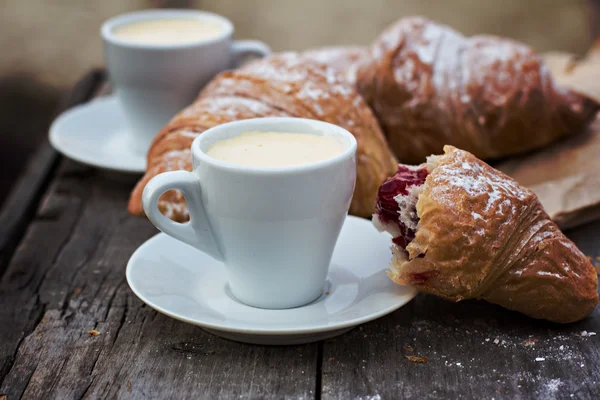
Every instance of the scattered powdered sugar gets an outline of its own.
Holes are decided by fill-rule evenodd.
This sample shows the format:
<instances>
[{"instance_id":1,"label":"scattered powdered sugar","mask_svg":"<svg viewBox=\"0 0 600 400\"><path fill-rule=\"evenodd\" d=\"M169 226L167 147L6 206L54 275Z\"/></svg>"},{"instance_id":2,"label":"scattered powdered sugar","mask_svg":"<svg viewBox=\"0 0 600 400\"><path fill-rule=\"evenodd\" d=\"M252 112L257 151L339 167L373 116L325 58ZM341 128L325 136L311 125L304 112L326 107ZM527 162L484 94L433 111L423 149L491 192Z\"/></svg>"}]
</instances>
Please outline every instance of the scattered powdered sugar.
<instances>
[{"instance_id":1,"label":"scattered powdered sugar","mask_svg":"<svg viewBox=\"0 0 600 400\"><path fill-rule=\"evenodd\" d=\"M320 86L316 86L315 82L310 81L306 81L299 92L297 93L298 97L315 101L330 98L330 94Z\"/></svg>"},{"instance_id":2,"label":"scattered powdered sugar","mask_svg":"<svg viewBox=\"0 0 600 400\"><path fill-rule=\"evenodd\" d=\"M346 102L351 103L356 107L360 106L361 99L352 84L333 68L321 63L315 62L294 52L286 52L250 63L239 70L239 74L244 74L263 79L276 86L297 99L302 101L306 107L313 110L319 117L325 117L333 111L332 107L338 108L339 102Z\"/></svg>"},{"instance_id":3,"label":"scattered powdered sugar","mask_svg":"<svg viewBox=\"0 0 600 400\"><path fill-rule=\"evenodd\" d=\"M461 84L461 74L456 72L469 69L460 67L460 58L456 56L463 52L466 42L465 37L461 34L448 27L443 27L435 25L440 32L440 38L437 46L435 60L432 66L432 82L438 94L437 98L438 106L443 109L447 105L444 94L451 95L462 92L466 98L461 97L461 101L466 102L470 102L470 96L464 92L464 85ZM426 32L432 32L430 27Z\"/></svg>"},{"instance_id":4,"label":"scattered powdered sugar","mask_svg":"<svg viewBox=\"0 0 600 400\"><path fill-rule=\"evenodd\" d=\"M285 82L292 84L304 83L303 88L306 84L319 83L319 88L305 89L304 94L313 99L318 99L326 97L330 93L332 93L347 97L355 93L354 89L350 83L343 79L343 76L332 68L321 64L311 63L307 66L307 59L302 57L298 53L290 52L286 52L254 62L243 68L242 70L269 81Z\"/></svg>"},{"instance_id":5,"label":"scattered powdered sugar","mask_svg":"<svg viewBox=\"0 0 600 400\"><path fill-rule=\"evenodd\" d=\"M562 328L556 330L533 326L527 329L537 333L533 335L524 335L522 330L503 325L501 320L488 317L468 321L468 325L460 318L449 316L448 318L433 320L414 319L408 328L405 324L396 325L397 334L410 338L410 343L403 346L406 355L415 354L428 357L429 363L447 368L450 374L458 374L463 385L470 386L483 381L495 388L499 398L511 398L518 397L547 399L568 398L571 393L576 393L582 382L563 379L554 367L560 363L562 369L576 368L584 373L589 366L586 360L589 356L587 352L595 339L588 336L592 332L579 330L568 333ZM454 345L445 347L439 341L440 336ZM504 362L504 358L512 361L508 363ZM598 383L592 377L593 385ZM520 364L523 368L515 369ZM584 345L583 341L591 341Z\"/></svg>"},{"instance_id":6,"label":"scattered powdered sugar","mask_svg":"<svg viewBox=\"0 0 600 400\"><path fill-rule=\"evenodd\" d=\"M167 162L164 165L165 171L174 171L178 170L187 169L191 167L191 149L184 149L182 150L170 151L166 153L162 156L163 160ZM159 172L164 172L163 170Z\"/></svg>"},{"instance_id":7,"label":"scattered powdered sugar","mask_svg":"<svg viewBox=\"0 0 600 400\"><path fill-rule=\"evenodd\" d=\"M527 48L512 41L504 40L496 38L492 40L486 37L475 37L473 38L467 39L477 47L477 58L482 64L491 65L500 63L504 64L511 63L518 63L521 57L517 58L514 56L517 54L526 53L530 53Z\"/></svg>"},{"instance_id":8,"label":"scattered powdered sugar","mask_svg":"<svg viewBox=\"0 0 600 400\"><path fill-rule=\"evenodd\" d=\"M179 134L185 137L194 138L196 138L199 134L200 133L192 131L185 129L179 131Z\"/></svg>"},{"instance_id":9,"label":"scattered powdered sugar","mask_svg":"<svg viewBox=\"0 0 600 400\"><path fill-rule=\"evenodd\" d=\"M511 205L510 201L507 199L506 198L499 206L499 211L501 214L505 214L504 207L510 208L508 207L512 208L512 212L514 213L515 211L515 207Z\"/></svg>"},{"instance_id":10,"label":"scattered powdered sugar","mask_svg":"<svg viewBox=\"0 0 600 400\"><path fill-rule=\"evenodd\" d=\"M495 214L501 214L508 197L523 200L532 194L529 191L521 187L514 181L507 178L494 170L484 167L482 162L469 160L460 161L460 167L456 167L456 162L461 159L462 150L456 150L444 157L455 157L442 165L431 174L433 182L430 197L450 208L459 208L455 203L457 189L465 193L469 198L480 197L486 198L485 212L495 209ZM459 196L459 201L463 198Z\"/></svg>"},{"instance_id":11,"label":"scattered powdered sugar","mask_svg":"<svg viewBox=\"0 0 600 400\"><path fill-rule=\"evenodd\" d=\"M184 200L183 195L178 195L174 201L163 201L159 200L159 206L168 218L177 220L182 219L188 219L189 217L187 205Z\"/></svg>"},{"instance_id":12,"label":"scattered powdered sugar","mask_svg":"<svg viewBox=\"0 0 600 400\"><path fill-rule=\"evenodd\" d=\"M519 76L521 83L532 84L527 81L527 77L536 78L548 72L542 69L524 68L525 63L531 63L535 58L533 51L527 46L509 40L486 36L474 36L466 40L466 49L463 62L464 66L463 70L469 70L469 79L476 80L478 84L486 84L486 71L494 71L495 82L491 85L486 85L497 92L499 96L495 96L496 104L504 104L506 101L505 92L516 84L512 71L523 71ZM470 80L463 80L464 83Z\"/></svg>"},{"instance_id":13,"label":"scattered powdered sugar","mask_svg":"<svg viewBox=\"0 0 600 400\"><path fill-rule=\"evenodd\" d=\"M358 397L355 399L359 400L381 400L381 396L378 394L376 394L372 396Z\"/></svg>"},{"instance_id":14,"label":"scattered powdered sugar","mask_svg":"<svg viewBox=\"0 0 600 400\"><path fill-rule=\"evenodd\" d=\"M550 276L555 277L561 279L565 277L557 273L553 273L545 271L539 271L538 270L537 275L544 276Z\"/></svg>"},{"instance_id":15,"label":"scattered powdered sugar","mask_svg":"<svg viewBox=\"0 0 600 400\"><path fill-rule=\"evenodd\" d=\"M523 272L523 269L516 269L518 270L514 270L513 273L513 274L517 276L521 276Z\"/></svg>"},{"instance_id":16,"label":"scattered powdered sugar","mask_svg":"<svg viewBox=\"0 0 600 400\"><path fill-rule=\"evenodd\" d=\"M485 208L484 211L487 212L493 205L497 203L498 199L500 199L501 195L499 191L492 184L491 189L491 191L487 193L489 197Z\"/></svg>"},{"instance_id":17,"label":"scattered powdered sugar","mask_svg":"<svg viewBox=\"0 0 600 400\"><path fill-rule=\"evenodd\" d=\"M216 114L225 113L233 117L239 116L240 112L240 108L242 107L258 115L261 115L271 113L273 109L269 106L256 100L242 97L237 97L222 96L218 97L213 97L202 99L202 110L207 113Z\"/></svg>"},{"instance_id":18,"label":"scattered powdered sugar","mask_svg":"<svg viewBox=\"0 0 600 400\"><path fill-rule=\"evenodd\" d=\"M578 251L577 247L571 242L569 241L565 241L564 244L564 246L568 248L573 250L577 250Z\"/></svg>"},{"instance_id":19,"label":"scattered powdered sugar","mask_svg":"<svg viewBox=\"0 0 600 400\"><path fill-rule=\"evenodd\" d=\"M401 84L406 85L408 89L412 89L417 90L417 85L412 82L418 76L417 71L416 65L411 58L404 58L402 64L402 68L394 68L394 75L395 81ZM411 86L414 84L414 87Z\"/></svg>"},{"instance_id":20,"label":"scattered powdered sugar","mask_svg":"<svg viewBox=\"0 0 600 400\"><path fill-rule=\"evenodd\" d=\"M266 80L271 80L293 82L305 81L308 77L308 72L306 68L301 68L302 61L296 53L288 52L290 53L281 53L280 55L266 59L256 61L247 65L240 70L249 72L253 75L257 76ZM277 62L272 62L271 60L276 58L277 56Z\"/></svg>"},{"instance_id":21,"label":"scattered powdered sugar","mask_svg":"<svg viewBox=\"0 0 600 400\"><path fill-rule=\"evenodd\" d=\"M420 62L424 64L430 65L434 62L438 47L445 32L436 24L425 24L422 31L419 36L421 40L412 48L418 57Z\"/></svg>"},{"instance_id":22,"label":"scattered powdered sugar","mask_svg":"<svg viewBox=\"0 0 600 400\"><path fill-rule=\"evenodd\" d=\"M326 71L326 79L328 84L332 85L338 82L338 78L336 72L331 68L327 68Z\"/></svg>"},{"instance_id":23,"label":"scattered powdered sugar","mask_svg":"<svg viewBox=\"0 0 600 400\"><path fill-rule=\"evenodd\" d=\"M314 102L313 104L312 102L312 106L317 113L322 116L324 113L323 109L318 103Z\"/></svg>"},{"instance_id":24,"label":"scattered powdered sugar","mask_svg":"<svg viewBox=\"0 0 600 400\"><path fill-rule=\"evenodd\" d=\"M221 78L219 81L219 85L224 86L233 86L237 83L236 82L233 78L229 78Z\"/></svg>"},{"instance_id":25,"label":"scattered powdered sugar","mask_svg":"<svg viewBox=\"0 0 600 400\"><path fill-rule=\"evenodd\" d=\"M559 379L551 379L545 383L542 388L542 389L544 393L543 394L547 396L550 395L555 394L563 384L561 380Z\"/></svg>"}]
</instances>

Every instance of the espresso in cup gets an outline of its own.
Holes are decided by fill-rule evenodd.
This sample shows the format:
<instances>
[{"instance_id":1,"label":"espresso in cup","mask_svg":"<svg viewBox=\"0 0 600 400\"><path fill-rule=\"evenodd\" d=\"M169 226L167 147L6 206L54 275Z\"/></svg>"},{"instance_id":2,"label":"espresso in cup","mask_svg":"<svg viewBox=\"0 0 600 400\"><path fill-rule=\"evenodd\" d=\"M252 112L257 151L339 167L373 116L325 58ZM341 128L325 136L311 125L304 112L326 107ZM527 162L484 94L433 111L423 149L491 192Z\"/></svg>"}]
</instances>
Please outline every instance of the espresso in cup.
<instances>
[{"instance_id":1,"label":"espresso in cup","mask_svg":"<svg viewBox=\"0 0 600 400\"><path fill-rule=\"evenodd\" d=\"M303 133L269 132L253 131L255 132L245 132L236 137L220 140L211 146L206 153L209 157L243 166L266 167L285 167L305 165L330 159L344 152L347 146L335 137Z\"/></svg>"},{"instance_id":2,"label":"espresso in cup","mask_svg":"<svg viewBox=\"0 0 600 400\"><path fill-rule=\"evenodd\" d=\"M114 35L123 40L134 43L143 44L153 44L170 45L183 44L216 39L224 33L225 29L224 25L215 21L189 18L164 18L138 21L120 26L114 29Z\"/></svg>"}]
</instances>

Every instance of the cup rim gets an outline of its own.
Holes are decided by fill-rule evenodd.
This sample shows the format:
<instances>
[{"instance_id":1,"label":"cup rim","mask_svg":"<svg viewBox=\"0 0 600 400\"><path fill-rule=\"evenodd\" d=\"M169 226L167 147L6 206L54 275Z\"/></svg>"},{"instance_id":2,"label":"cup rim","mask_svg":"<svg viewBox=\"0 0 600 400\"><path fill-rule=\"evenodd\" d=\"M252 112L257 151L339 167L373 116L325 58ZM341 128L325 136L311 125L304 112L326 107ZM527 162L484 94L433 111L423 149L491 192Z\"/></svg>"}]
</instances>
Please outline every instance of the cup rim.
<instances>
[{"instance_id":1,"label":"cup rim","mask_svg":"<svg viewBox=\"0 0 600 400\"><path fill-rule=\"evenodd\" d=\"M195 138L191 145L191 149L193 157L194 169L196 168L196 160L203 162L212 166L237 173L257 175L277 175L293 173L309 172L327 167L345 160L355 155L357 148L357 142L355 137L347 130L337 125L322 121L313 119L293 117L263 117L234 121L218 125L205 131ZM201 148L201 142L221 133L232 127L247 126L249 131L267 131L266 127L270 125L274 126L285 122L294 123L303 123L311 125L317 130L326 131L332 131L348 140L349 144L343 152L333 157L320 161L296 166L270 167L247 166L216 159L207 155ZM303 133L295 128L296 133Z\"/></svg>"},{"instance_id":2,"label":"cup rim","mask_svg":"<svg viewBox=\"0 0 600 400\"><path fill-rule=\"evenodd\" d=\"M120 14L106 20L102 25L100 29L101 36L106 42L123 47L137 49L160 50L190 48L213 44L232 36L234 32L234 27L232 22L224 16L211 12L198 10L180 9L150 9ZM203 39L190 42L169 44L151 43L137 43L121 39L113 33L115 27L129 23L145 20L158 19L165 19L168 18L182 18L210 19L219 21L224 27L222 34L210 39Z\"/></svg>"}]
</instances>

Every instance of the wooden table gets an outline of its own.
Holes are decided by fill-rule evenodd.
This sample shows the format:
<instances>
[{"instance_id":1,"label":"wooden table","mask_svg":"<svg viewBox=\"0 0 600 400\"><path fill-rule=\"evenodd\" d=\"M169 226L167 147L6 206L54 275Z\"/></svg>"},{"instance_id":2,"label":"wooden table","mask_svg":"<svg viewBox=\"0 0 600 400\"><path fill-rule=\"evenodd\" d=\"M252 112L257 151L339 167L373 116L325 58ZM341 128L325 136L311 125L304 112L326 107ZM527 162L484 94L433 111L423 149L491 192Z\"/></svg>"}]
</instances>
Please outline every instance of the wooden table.
<instances>
[{"instance_id":1,"label":"wooden table","mask_svg":"<svg viewBox=\"0 0 600 400\"><path fill-rule=\"evenodd\" d=\"M6 203L0 218L0 399L7 399L136 398L211 398L395 399L404 398L431 399L467 398L486 399L538 398L543 399L600 399L600 309L585 321L564 326L534 320L477 300L455 304L422 294L396 312L328 341L300 346L274 347L241 344L216 337L197 327L176 321L152 310L135 297L125 281L125 264L135 248L158 231L146 220L129 216L126 210L127 197L137 177L102 172L58 156L48 145L42 146ZM588 256L600 257L600 221L567 233ZM101 72L92 72L75 87L65 107L85 102L96 94L104 79ZM406 356L428 357L426 363L415 363ZM88 333L92 328L101 333L97 337Z\"/></svg>"}]
</instances>

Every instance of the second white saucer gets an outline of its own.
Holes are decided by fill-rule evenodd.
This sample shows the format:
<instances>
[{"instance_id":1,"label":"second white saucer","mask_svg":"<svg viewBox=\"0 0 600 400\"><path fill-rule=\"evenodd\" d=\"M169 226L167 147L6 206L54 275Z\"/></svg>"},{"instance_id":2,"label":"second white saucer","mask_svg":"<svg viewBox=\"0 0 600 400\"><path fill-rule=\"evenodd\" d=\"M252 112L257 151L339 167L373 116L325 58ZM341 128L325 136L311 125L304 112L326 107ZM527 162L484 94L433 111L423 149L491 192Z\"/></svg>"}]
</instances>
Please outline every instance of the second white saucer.
<instances>
[{"instance_id":1,"label":"second white saucer","mask_svg":"<svg viewBox=\"0 0 600 400\"><path fill-rule=\"evenodd\" d=\"M128 283L135 294L150 307L173 318L202 327L212 333L228 339L249 343L282 345L304 343L326 339L340 334L358 325L383 316L399 308L410 301L416 294L414 289L396 285L385 274L390 260L389 235L377 232L368 220L354 217L347 217L335 249L326 283L321 297L308 305L292 309L278 310L259 309L245 305L233 297L228 289L226 273L224 265L196 249L161 233L150 239L136 250L128 262L126 274Z\"/></svg>"},{"instance_id":2,"label":"second white saucer","mask_svg":"<svg viewBox=\"0 0 600 400\"><path fill-rule=\"evenodd\" d=\"M146 158L144 154L136 152L130 142L130 137L127 132L126 122L118 100L115 96L105 96L73 108L60 115L50 126L49 141L55 149L66 156L82 163L105 169L133 173L144 173L146 166Z\"/></svg>"}]
</instances>

